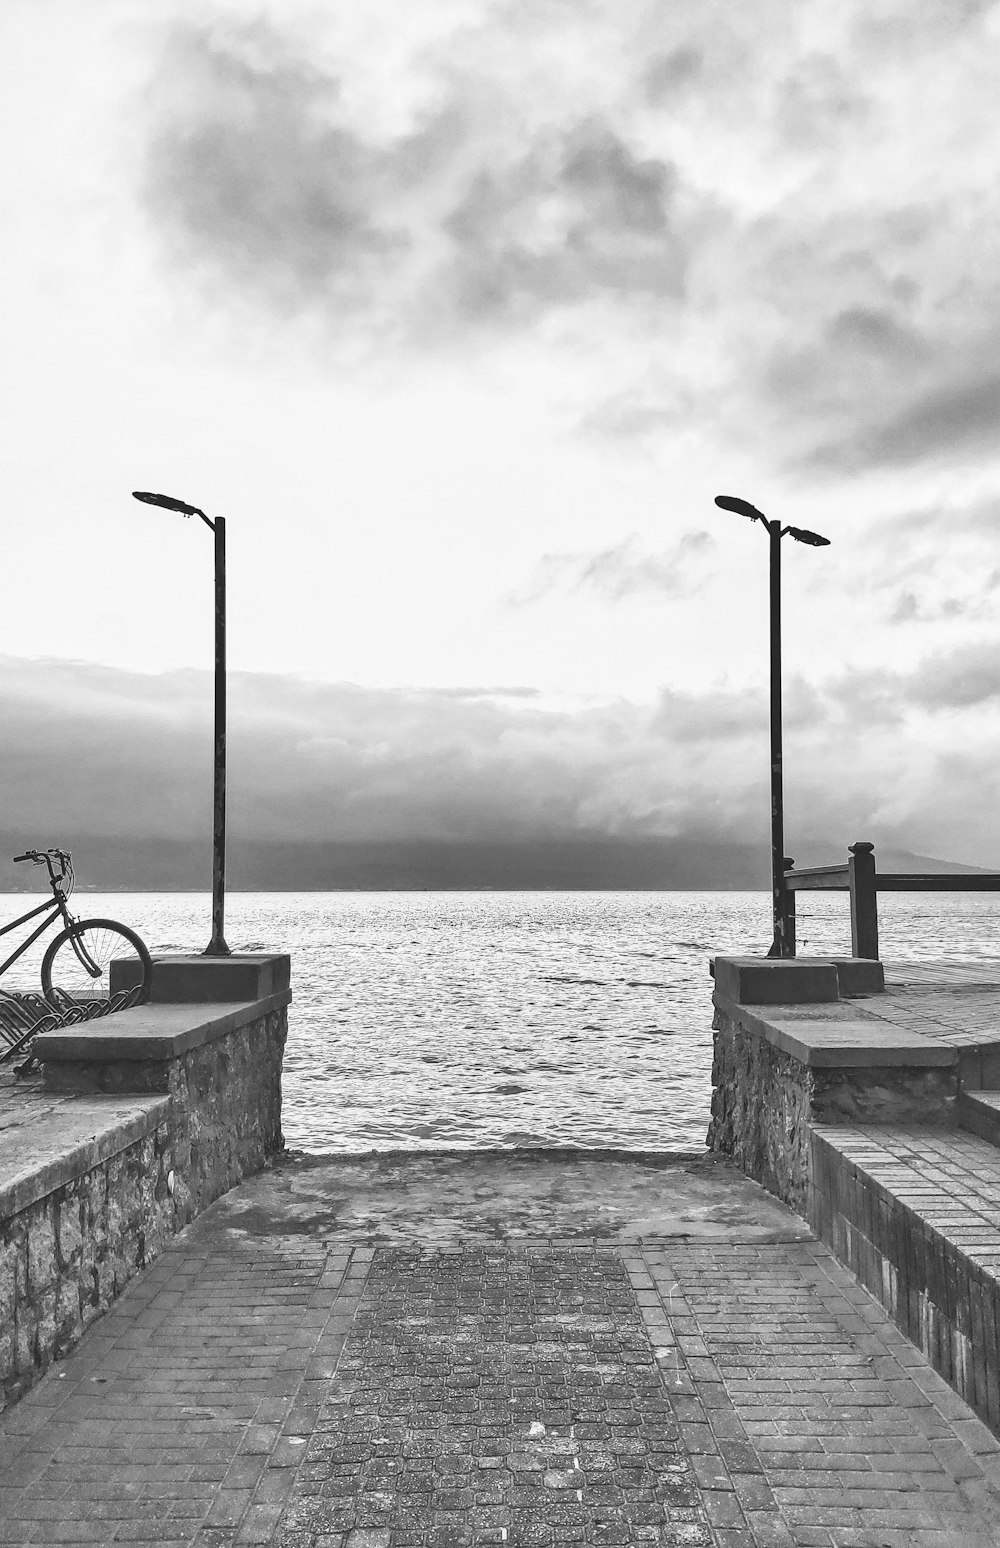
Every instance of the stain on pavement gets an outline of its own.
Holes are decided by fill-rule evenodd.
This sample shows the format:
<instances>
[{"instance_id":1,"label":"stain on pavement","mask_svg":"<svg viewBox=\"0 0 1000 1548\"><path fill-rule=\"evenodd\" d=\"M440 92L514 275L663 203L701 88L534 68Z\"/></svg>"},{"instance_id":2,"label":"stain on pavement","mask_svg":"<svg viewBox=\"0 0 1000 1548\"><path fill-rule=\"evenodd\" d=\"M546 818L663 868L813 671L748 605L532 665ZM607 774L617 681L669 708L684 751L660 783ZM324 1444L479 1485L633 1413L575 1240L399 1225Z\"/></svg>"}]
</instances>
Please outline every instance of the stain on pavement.
<instances>
[{"instance_id":1,"label":"stain on pavement","mask_svg":"<svg viewBox=\"0 0 1000 1548\"><path fill-rule=\"evenodd\" d=\"M326 1157L292 1153L215 1204L220 1226L255 1236L296 1234L395 1243L458 1244L572 1240L606 1242L659 1238L687 1240L765 1242L810 1239L806 1223L719 1157L544 1150L510 1152L400 1153Z\"/></svg>"}]
</instances>

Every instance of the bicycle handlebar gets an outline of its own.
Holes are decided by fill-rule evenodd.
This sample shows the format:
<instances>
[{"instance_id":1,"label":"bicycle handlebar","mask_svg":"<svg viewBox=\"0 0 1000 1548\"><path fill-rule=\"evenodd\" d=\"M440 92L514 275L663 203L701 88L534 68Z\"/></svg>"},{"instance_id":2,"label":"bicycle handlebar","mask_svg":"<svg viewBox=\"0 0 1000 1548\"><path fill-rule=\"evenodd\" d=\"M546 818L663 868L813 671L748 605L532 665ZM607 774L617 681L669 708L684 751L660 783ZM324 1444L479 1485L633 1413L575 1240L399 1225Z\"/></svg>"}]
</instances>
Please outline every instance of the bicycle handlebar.
<instances>
[{"instance_id":1,"label":"bicycle handlebar","mask_svg":"<svg viewBox=\"0 0 1000 1548\"><path fill-rule=\"evenodd\" d=\"M14 864L29 860L39 863L44 863L48 856L55 856L61 860L66 860L70 858L69 853L57 848L44 851L32 850L12 857Z\"/></svg>"}]
</instances>

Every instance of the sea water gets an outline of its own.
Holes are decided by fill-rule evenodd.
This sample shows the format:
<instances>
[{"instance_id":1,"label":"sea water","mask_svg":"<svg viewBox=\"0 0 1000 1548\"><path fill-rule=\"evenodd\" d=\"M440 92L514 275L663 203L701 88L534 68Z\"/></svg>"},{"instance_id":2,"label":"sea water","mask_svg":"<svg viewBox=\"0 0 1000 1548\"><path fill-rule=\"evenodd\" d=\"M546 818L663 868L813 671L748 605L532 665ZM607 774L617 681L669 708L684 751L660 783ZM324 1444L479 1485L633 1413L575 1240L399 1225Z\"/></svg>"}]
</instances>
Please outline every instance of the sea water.
<instances>
[{"instance_id":1,"label":"sea water","mask_svg":"<svg viewBox=\"0 0 1000 1548\"><path fill-rule=\"evenodd\" d=\"M770 894L755 892L471 892L231 893L226 902L226 938L232 950L291 952L293 995L284 1068L283 1125L287 1145L314 1152L569 1145L663 1151L701 1149L709 1122L712 1054L710 955L765 953L770 939ZM990 894L897 894L880 897L881 947L886 963L1000 953L1000 898ZM206 894L78 894L71 905L79 915L117 918L137 930L153 952L203 951L210 935L210 900ZM849 952L848 901L844 894L799 894L798 940L801 953ZM36 987L43 940L3 980L4 988ZM3 921L23 912L32 901L24 895L0 899Z\"/></svg>"}]
</instances>

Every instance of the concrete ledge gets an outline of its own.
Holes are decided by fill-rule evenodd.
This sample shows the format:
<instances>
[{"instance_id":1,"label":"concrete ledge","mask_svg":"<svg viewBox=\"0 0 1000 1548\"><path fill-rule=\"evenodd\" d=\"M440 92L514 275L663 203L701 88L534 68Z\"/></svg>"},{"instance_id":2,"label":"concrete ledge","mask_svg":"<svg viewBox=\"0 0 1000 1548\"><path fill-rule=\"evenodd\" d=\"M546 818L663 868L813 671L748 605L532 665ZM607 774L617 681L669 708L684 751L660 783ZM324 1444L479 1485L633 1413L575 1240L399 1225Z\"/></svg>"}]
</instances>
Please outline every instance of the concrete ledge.
<instances>
[{"instance_id":1,"label":"concrete ledge","mask_svg":"<svg viewBox=\"0 0 1000 1548\"><path fill-rule=\"evenodd\" d=\"M739 1004L793 1004L838 1001L840 994L837 970L832 961L810 961L803 959L776 959L716 957L714 961L714 974L717 990L728 999Z\"/></svg>"},{"instance_id":2,"label":"concrete ledge","mask_svg":"<svg viewBox=\"0 0 1000 1548\"><path fill-rule=\"evenodd\" d=\"M882 962L876 959L849 957L836 957L831 959L837 970L840 995L850 997L864 997L885 992L885 974ZM811 959L798 959L807 961Z\"/></svg>"},{"instance_id":3,"label":"concrete ledge","mask_svg":"<svg viewBox=\"0 0 1000 1548\"><path fill-rule=\"evenodd\" d=\"M938 1041L888 1025L863 1022L796 1024L791 1028L777 1019L768 1028L768 1039L801 1063L812 1068L865 1068L895 1066L922 1068L950 1066L957 1062L957 1051Z\"/></svg>"},{"instance_id":4,"label":"concrete ledge","mask_svg":"<svg viewBox=\"0 0 1000 1548\"><path fill-rule=\"evenodd\" d=\"M156 957L153 964L151 1004L260 1001L290 988L290 955L280 953L260 953L214 957L183 955ZM140 981L140 969L137 957L115 962L112 969L112 990L128 989Z\"/></svg>"},{"instance_id":5,"label":"concrete ledge","mask_svg":"<svg viewBox=\"0 0 1000 1548\"><path fill-rule=\"evenodd\" d=\"M862 997L885 992L884 966L878 960L848 957L775 959L718 957L710 961L710 971L719 989L730 999L742 1004L796 1004L834 1002L842 996Z\"/></svg>"},{"instance_id":6,"label":"concrete ledge","mask_svg":"<svg viewBox=\"0 0 1000 1548\"><path fill-rule=\"evenodd\" d=\"M40 1034L34 1044L39 1061L46 1067L64 1062L106 1062L169 1061L190 1050L211 1043L291 1002L291 991L286 988L257 1001L232 1004L199 1004L145 1005L73 1027Z\"/></svg>"},{"instance_id":7,"label":"concrete ledge","mask_svg":"<svg viewBox=\"0 0 1000 1548\"><path fill-rule=\"evenodd\" d=\"M843 1006L836 1015L813 1019L805 1015L789 1019L780 1015L762 1016L733 1001L717 989L712 998L715 1006L744 1029L772 1044L807 1068L867 1068L891 1066L907 1066L917 1068L943 1067L958 1064L958 1051L949 1045L874 1019L862 1020L852 1015L851 1006Z\"/></svg>"},{"instance_id":8,"label":"concrete ledge","mask_svg":"<svg viewBox=\"0 0 1000 1548\"><path fill-rule=\"evenodd\" d=\"M35 1120L29 1127L16 1125L0 1134L0 1223L123 1152L169 1119L172 1105L169 1096L143 1097L78 1096L61 1104L58 1110Z\"/></svg>"}]
</instances>

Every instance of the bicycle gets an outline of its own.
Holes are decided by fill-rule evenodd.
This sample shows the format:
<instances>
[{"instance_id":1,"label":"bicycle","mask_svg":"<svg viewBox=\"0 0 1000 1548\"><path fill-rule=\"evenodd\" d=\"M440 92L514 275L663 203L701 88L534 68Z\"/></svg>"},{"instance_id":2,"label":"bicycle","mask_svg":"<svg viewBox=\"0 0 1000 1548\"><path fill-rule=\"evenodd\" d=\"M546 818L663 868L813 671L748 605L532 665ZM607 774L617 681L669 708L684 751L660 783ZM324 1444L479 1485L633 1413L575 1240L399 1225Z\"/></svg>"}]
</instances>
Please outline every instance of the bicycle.
<instances>
[{"instance_id":1,"label":"bicycle","mask_svg":"<svg viewBox=\"0 0 1000 1548\"><path fill-rule=\"evenodd\" d=\"M123 956L138 957L141 972L138 984L128 986L128 1004L141 1004L149 1000L152 981L152 958L139 936L127 926L109 919L76 919L66 905L73 890L75 879L70 853L57 848L40 851L34 849L13 857L14 863L30 862L46 865L53 898L0 928L0 937L42 914L49 915L0 966L1 977L59 917L65 926L47 948L41 967L42 994L49 1006L64 1014L74 1006L82 1009L87 1019L102 1012L104 1003L110 1008L124 990L112 991L111 974L113 961Z\"/></svg>"}]
</instances>

